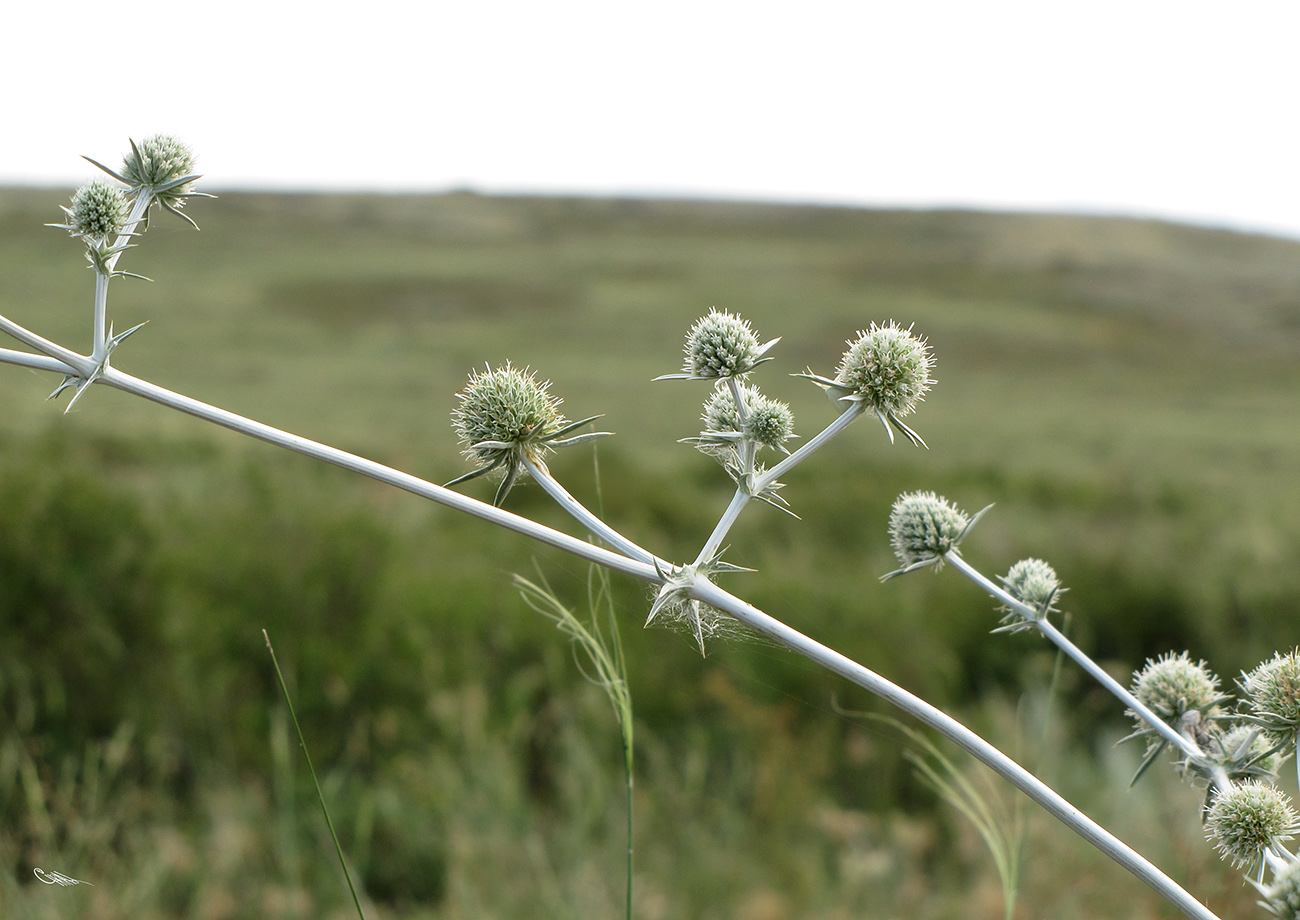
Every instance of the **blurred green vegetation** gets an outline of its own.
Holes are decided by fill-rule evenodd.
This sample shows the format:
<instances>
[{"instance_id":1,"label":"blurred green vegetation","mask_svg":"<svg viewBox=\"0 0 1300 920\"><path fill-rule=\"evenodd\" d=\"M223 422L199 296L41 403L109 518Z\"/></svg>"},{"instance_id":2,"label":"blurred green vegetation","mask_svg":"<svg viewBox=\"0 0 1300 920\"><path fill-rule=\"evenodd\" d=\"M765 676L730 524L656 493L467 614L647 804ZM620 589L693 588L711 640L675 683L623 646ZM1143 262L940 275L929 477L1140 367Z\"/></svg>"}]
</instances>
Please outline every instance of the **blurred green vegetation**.
<instances>
[{"instance_id":1,"label":"blurred green vegetation","mask_svg":"<svg viewBox=\"0 0 1300 920\"><path fill-rule=\"evenodd\" d=\"M202 232L159 218L121 266L158 280L114 282L109 309L118 329L150 320L115 356L115 365L162 385L441 482L463 471L447 418L470 367L510 360L548 377L573 418L602 412L615 437L590 447L555 457L558 478L632 537L667 558L692 558L730 495L721 470L674 440L694 434L705 385L649 379L680 368L682 334L711 305L739 312L780 343L754 381L794 407L800 433L811 437L833 413L820 391L786 374L833 371L845 340L872 321L912 322L935 346L938 384L914 420L932 450L917 452L864 421L789 478L785 493L801 520L754 507L733 530L729 559L759 570L726 582L735 592L1019 750L1038 734L1029 717L1053 659L1033 636L988 636L998 617L973 587L950 572L877 583L894 566L884 529L898 492L933 488L972 512L996 502L963 549L991 576L1028 554L1049 559L1067 584L1071 634L1123 679L1148 656L1186 647L1230 677L1297 640L1300 426L1300 243L1130 220L642 201L230 194L192 206ZM274 639L347 850L378 917L618 916L622 888L620 742L602 696L585 683L560 635L515 596L508 574L541 569L576 604L585 595L585 566L484 524L99 387L62 417L49 376L2 367L0 392L0 913L7 917L346 917L349 904L287 726L260 630ZM880 710L868 697L760 641L723 641L701 660L687 635L625 630L638 737L638 908L640 917L1000 916L995 874L973 838L909 773L897 740L832 708ZM1136 752L1108 747L1126 729L1117 705L1080 679L1065 680L1044 758L1045 775L1227 916L1248 916L1254 899L1199 840L1194 791L1165 774L1125 792ZM47 228L66 192L0 190L0 312L65 345L87 349L92 284L75 243ZM1021 907L1034 916L1167 917L1156 898L1045 821L1033 826ZM572 532L538 489L512 492L511 509ZM616 579L616 600L633 626L645 616L647 587ZM30 881L34 865L86 879L97 887L52 891Z\"/></svg>"}]
</instances>

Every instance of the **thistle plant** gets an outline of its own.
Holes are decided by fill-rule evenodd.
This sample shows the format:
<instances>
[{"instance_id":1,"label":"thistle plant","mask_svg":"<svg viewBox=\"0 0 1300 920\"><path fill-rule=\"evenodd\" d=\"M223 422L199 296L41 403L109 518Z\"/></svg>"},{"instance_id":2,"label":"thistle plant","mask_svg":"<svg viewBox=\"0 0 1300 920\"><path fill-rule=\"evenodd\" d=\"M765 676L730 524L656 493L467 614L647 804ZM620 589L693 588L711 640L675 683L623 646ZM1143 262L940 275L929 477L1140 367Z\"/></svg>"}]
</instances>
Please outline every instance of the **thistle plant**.
<instances>
[{"instance_id":1,"label":"thistle plant","mask_svg":"<svg viewBox=\"0 0 1300 920\"><path fill-rule=\"evenodd\" d=\"M778 338L763 343L747 319L714 308L687 331L682 371L660 378L708 383L700 433L684 440L720 460L736 492L693 557L653 553L582 505L550 474L545 455L608 434L580 431L600 416L570 422L559 412L560 401L532 371L508 364L471 373L451 422L471 469L452 485L497 473L501 478L490 504L334 447L297 436L152 384L110 365L110 354L137 326L115 336L107 320L107 289L121 257L145 229L152 205L183 218L188 199L198 196L193 156L183 142L160 135L132 144L119 171L94 163L120 185L101 180L77 192L61 226L82 242L96 276L91 353L82 355L0 316L0 327L29 350L0 349L0 361L63 375L55 395L74 386L73 404L93 383L109 386L260 440L347 469L478 518L651 585L648 621L684 622L704 654L706 639L733 624L749 629L889 702L971 754L1191 917L1213 920L1214 912L997 748L955 719L874 672L723 589L719 577L748 570L726 558L728 532L753 499L790 511L779 479L868 412L880 421L892 443L896 431L917 447L926 443L907 423L933 385L934 358L926 339L892 321L870 325L851 340L833 376L797 372L825 392L835 412L819 433L787 452L795 427L789 407L762 394L749 377L769 362ZM961 551L984 512L971 516L930 491L902 495L889 517L889 537L901 567L886 578L950 564L998 601L1001 632L1037 630L1104 685L1135 716L1151 750L1173 749L1183 774L1208 785L1210 833L1233 861L1260 864L1258 879L1268 907L1280 916L1297 917L1297 862L1284 845L1296 822L1290 807L1266 790L1268 773L1297 737L1296 653L1279 657L1242 677L1249 704L1236 712L1186 655L1162 659L1129 690L1110 677L1053 625L1063 589L1050 565L1036 558L1021 561L996 583L968 564ZM587 539L549 528L504 509L513 486L525 478L533 480L586 530ZM556 610L557 621L588 653L623 720L618 668L606 643ZM770 468L759 462L763 451L782 455ZM531 592L532 601L546 608L544 592ZM630 717L623 726L630 749Z\"/></svg>"},{"instance_id":2,"label":"thistle plant","mask_svg":"<svg viewBox=\"0 0 1300 920\"><path fill-rule=\"evenodd\" d=\"M1297 831L1297 815L1284 794L1273 783L1283 754L1294 749L1300 726L1300 667L1296 652L1278 655L1243 676L1239 684L1247 699L1236 706L1220 688L1220 681L1204 661L1193 661L1187 652L1163 654L1135 672L1131 688L1122 687L1050 622L1063 589L1053 568L1041 559L1031 558L1015 563L997 585L964 559L958 547L987 508L969 519L954 505L932 493L908 493L895 501L888 532L901 568L884 576L884 580L946 561L1000 602L1003 619L994 632L1038 630L1123 703L1137 727L1125 740L1145 739L1147 750L1134 777L1135 783L1167 748L1176 751L1175 766L1184 777L1207 787L1202 817L1208 838L1233 866L1255 870L1253 881L1265 895L1264 905L1281 917L1296 918L1300 902L1296 895L1296 857L1284 845ZM1266 886L1263 877L1271 870L1274 880Z\"/></svg>"}]
</instances>

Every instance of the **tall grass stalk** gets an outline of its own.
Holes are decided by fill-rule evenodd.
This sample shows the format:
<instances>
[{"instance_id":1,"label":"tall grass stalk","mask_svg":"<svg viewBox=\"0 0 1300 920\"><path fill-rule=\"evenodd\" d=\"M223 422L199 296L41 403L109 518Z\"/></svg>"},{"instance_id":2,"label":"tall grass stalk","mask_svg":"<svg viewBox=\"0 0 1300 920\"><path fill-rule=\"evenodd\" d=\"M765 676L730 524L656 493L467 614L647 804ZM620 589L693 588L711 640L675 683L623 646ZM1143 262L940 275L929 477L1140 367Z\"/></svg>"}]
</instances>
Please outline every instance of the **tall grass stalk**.
<instances>
[{"instance_id":1,"label":"tall grass stalk","mask_svg":"<svg viewBox=\"0 0 1300 920\"><path fill-rule=\"evenodd\" d=\"M352 879L319 782L293 705L291 696L267 631L263 630L264 638L293 724L303 751L329 833L334 843L343 873L360 920L365 920L359 897Z\"/></svg>"},{"instance_id":2,"label":"tall grass stalk","mask_svg":"<svg viewBox=\"0 0 1300 920\"><path fill-rule=\"evenodd\" d=\"M560 600L540 573L538 583L516 574L513 579L525 602L534 610L553 622L572 641L578 666L586 678L602 689L610 703L620 728L626 785L626 918L633 920L634 842L634 731L633 712L625 658L607 571L593 565L588 572L588 604L590 619L585 623Z\"/></svg>"}]
</instances>

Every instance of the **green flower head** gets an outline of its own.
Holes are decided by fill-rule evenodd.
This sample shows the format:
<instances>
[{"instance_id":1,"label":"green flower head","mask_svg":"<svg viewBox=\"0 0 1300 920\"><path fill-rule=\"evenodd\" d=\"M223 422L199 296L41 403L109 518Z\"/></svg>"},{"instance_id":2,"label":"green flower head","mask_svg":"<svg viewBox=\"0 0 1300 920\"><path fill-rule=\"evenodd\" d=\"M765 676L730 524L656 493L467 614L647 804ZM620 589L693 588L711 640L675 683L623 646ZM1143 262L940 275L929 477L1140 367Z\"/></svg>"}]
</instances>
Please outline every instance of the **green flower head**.
<instances>
[{"instance_id":1,"label":"green flower head","mask_svg":"<svg viewBox=\"0 0 1300 920\"><path fill-rule=\"evenodd\" d=\"M901 565L900 569L884 577L888 578L929 565L941 565L945 554L958 551L959 544L984 511L970 518L951 503L932 492L916 492L900 495L893 505L889 520L889 532L891 544Z\"/></svg>"},{"instance_id":2,"label":"green flower head","mask_svg":"<svg viewBox=\"0 0 1300 920\"><path fill-rule=\"evenodd\" d=\"M1297 817L1286 796L1272 784L1255 780L1247 780L1233 786L1229 791L1215 795L1206 818L1207 839L1215 843L1223 858L1230 860L1238 868L1248 866L1260 857L1264 851L1291 837L1296 829Z\"/></svg>"},{"instance_id":3,"label":"green flower head","mask_svg":"<svg viewBox=\"0 0 1300 920\"><path fill-rule=\"evenodd\" d=\"M1286 654L1276 654L1273 659L1264 662L1242 677L1240 685L1247 698L1250 714L1268 730L1281 737L1295 739L1300 733L1300 649Z\"/></svg>"},{"instance_id":4,"label":"green flower head","mask_svg":"<svg viewBox=\"0 0 1300 920\"><path fill-rule=\"evenodd\" d=\"M128 213L126 196L120 187L105 180L95 180L80 188L73 197L71 206L64 209L69 219L68 224L62 225L74 236L86 238L88 242L98 244L117 237L124 228Z\"/></svg>"},{"instance_id":5,"label":"green flower head","mask_svg":"<svg viewBox=\"0 0 1300 920\"><path fill-rule=\"evenodd\" d=\"M851 340L833 379L814 374L809 370L799 376L810 380L824 390L833 404L843 412L857 404L874 411L893 441L895 428L917 446L927 446L920 436L901 420L913 411L934 382L930 374L935 361L924 338L914 335L910 327L905 330L892 321L881 327L874 323L855 340Z\"/></svg>"},{"instance_id":6,"label":"green flower head","mask_svg":"<svg viewBox=\"0 0 1300 920\"><path fill-rule=\"evenodd\" d=\"M1276 775L1281 764L1281 758L1272 737L1257 726L1245 723L1239 723L1231 726L1216 736L1215 747L1217 756L1212 765L1223 768L1231 779L1237 780L1255 776L1271 777Z\"/></svg>"},{"instance_id":7,"label":"green flower head","mask_svg":"<svg viewBox=\"0 0 1300 920\"><path fill-rule=\"evenodd\" d=\"M713 308L708 315L697 321L688 333L685 346L685 361L682 373L662 376L656 379L715 379L744 376L768 359L763 356L778 340L774 339L760 346L757 336L747 321L736 315Z\"/></svg>"},{"instance_id":8,"label":"green flower head","mask_svg":"<svg viewBox=\"0 0 1300 920\"><path fill-rule=\"evenodd\" d=\"M900 418L912 413L934 382L930 375L933 365L933 358L925 340L913 334L910 327L904 330L891 320L886 326L871 325L870 329L860 332L858 338L847 343L850 347L843 356L836 375L835 382L878 412L888 416Z\"/></svg>"},{"instance_id":9,"label":"green flower head","mask_svg":"<svg viewBox=\"0 0 1300 920\"><path fill-rule=\"evenodd\" d=\"M214 197L194 190L193 184L199 177L195 172L195 157L189 146L173 136L159 134L148 137L140 143L130 140L131 150L124 158L120 173L86 156L94 165L129 187L133 194L147 194L152 202L156 202L193 225L195 223L181 211L189 197Z\"/></svg>"},{"instance_id":10,"label":"green flower head","mask_svg":"<svg viewBox=\"0 0 1300 920\"><path fill-rule=\"evenodd\" d=\"M1009 632L1032 627L1034 621L1056 611L1056 601L1064 590L1053 568L1041 559L1029 558L1015 563L1001 580L1009 593L1019 601L1035 610L1037 614L1031 617L1022 610L1006 608L1007 614L1002 621Z\"/></svg>"},{"instance_id":11,"label":"green flower head","mask_svg":"<svg viewBox=\"0 0 1300 920\"><path fill-rule=\"evenodd\" d=\"M747 409L743 421L730 386L722 385L716 386L704 405L701 418L705 429L699 439L689 439L693 442L715 441L721 447L729 446L739 439L748 439L763 447L783 449L783 443L793 437L793 416L788 404L765 396L755 387L740 383L741 397ZM701 450L709 451L704 443L696 443Z\"/></svg>"},{"instance_id":12,"label":"green flower head","mask_svg":"<svg viewBox=\"0 0 1300 920\"><path fill-rule=\"evenodd\" d=\"M527 474L529 463L544 468L543 456L555 448L583 442L608 433L601 432L573 435L574 431L600 417L595 416L571 423L558 411L561 400L548 392L549 382L541 381L531 371L515 369L508 362L503 367L472 372L468 384L456 395L461 404L452 413L453 426L467 458L478 468L452 482L458 483L495 470L503 470L504 478L495 503L499 505L516 481Z\"/></svg>"},{"instance_id":13,"label":"green flower head","mask_svg":"<svg viewBox=\"0 0 1300 920\"><path fill-rule=\"evenodd\" d=\"M158 134L148 137L138 145L132 142L132 151L123 160L122 175L128 184L135 188L151 189L161 199L165 194L173 205L179 207L190 187L190 181L197 177L195 173L196 161L191 148L174 136Z\"/></svg>"},{"instance_id":14,"label":"green flower head","mask_svg":"<svg viewBox=\"0 0 1300 920\"><path fill-rule=\"evenodd\" d=\"M1283 920L1300 920L1300 860L1292 859L1275 876L1271 885L1260 887L1265 899L1263 904L1270 912Z\"/></svg>"},{"instance_id":15,"label":"green flower head","mask_svg":"<svg viewBox=\"0 0 1300 920\"><path fill-rule=\"evenodd\" d=\"M1204 661L1192 662L1185 651L1177 655L1171 652L1155 660L1149 660L1144 668L1135 674L1132 691L1139 701L1169 725L1178 727L1188 712L1206 716L1213 714L1225 697L1218 689L1219 679L1209 669ZM1138 718L1139 728L1145 728L1144 722Z\"/></svg>"}]
</instances>

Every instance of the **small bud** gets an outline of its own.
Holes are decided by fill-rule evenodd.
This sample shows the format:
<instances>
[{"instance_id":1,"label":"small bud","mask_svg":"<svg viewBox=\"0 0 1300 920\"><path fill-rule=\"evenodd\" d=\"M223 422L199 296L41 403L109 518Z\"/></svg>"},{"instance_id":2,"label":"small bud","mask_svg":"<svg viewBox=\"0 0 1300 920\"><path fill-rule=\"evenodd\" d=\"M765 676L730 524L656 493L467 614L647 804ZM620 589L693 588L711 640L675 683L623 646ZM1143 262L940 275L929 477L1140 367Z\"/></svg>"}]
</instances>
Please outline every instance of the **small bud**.
<instances>
[{"instance_id":1,"label":"small bud","mask_svg":"<svg viewBox=\"0 0 1300 920\"><path fill-rule=\"evenodd\" d=\"M116 237L123 230L128 214L128 207L125 195L121 188L105 180L94 180L78 190L72 200L71 207L65 209L70 222L64 226L75 236L83 237L94 243L101 243Z\"/></svg>"},{"instance_id":2,"label":"small bud","mask_svg":"<svg viewBox=\"0 0 1300 920\"><path fill-rule=\"evenodd\" d=\"M1013 597L1036 611L1036 615L1031 617L1022 611L1006 607L1007 614L1002 621L1007 632L1032 627L1035 621L1057 610L1055 603L1060 594L1064 591L1053 568L1041 559L1029 558L1015 563L1001 580Z\"/></svg>"},{"instance_id":3,"label":"small bud","mask_svg":"<svg viewBox=\"0 0 1300 920\"><path fill-rule=\"evenodd\" d=\"M1249 673L1244 674L1240 684L1248 699L1249 711L1268 730L1284 738L1295 739L1300 732L1300 650L1294 650L1286 655L1276 654L1273 659L1262 663Z\"/></svg>"},{"instance_id":4,"label":"small bud","mask_svg":"<svg viewBox=\"0 0 1300 920\"><path fill-rule=\"evenodd\" d=\"M1286 866L1277 872L1271 884L1261 888L1265 900L1264 907L1282 920L1300 920L1300 860L1292 859Z\"/></svg>"},{"instance_id":5,"label":"small bud","mask_svg":"<svg viewBox=\"0 0 1300 920\"><path fill-rule=\"evenodd\" d=\"M931 564L941 564L944 554L956 550L959 543L974 521L947 501L931 492L917 492L902 494L893 505L889 521L890 540L902 568L893 575Z\"/></svg>"},{"instance_id":6,"label":"small bud","mask_svg":"<svg viewBox=\"0 0 1300 920\"><path fill-rule=\"evenodd\" d=\"M668 375L664 378L714 379L743 376L768 359L762 356L777 340L760 345L756 335L748 322L728 312L711 309L708 315L698 320L688 334L685 346L685 362L682 374Z\"/></svg>"},{"instance_id":7,"label":"small bud","mask_svg":"<svg viewBox=\"0 0 1300 920\"><path fill-rule=\"evenodd\" d=\"M1139 701L1168 724L1176 728L1183 723L1185 714L1194 712L1203 716L1211 714L1224 698L1218 689L1219 679L1209 669L1204 661L1193 663L1186 652L1176 655L1171 652L1155 660L1150 660L1142 670L1135 673L1132 691ZM1144 727L1143 721L1139 718L1139 728Z\"/></svg>"},{"instance_id":8,"label":"small bud","mask_svg":"<svg viewBox=\"0 0 1300 920\"><path fill-rule=\"evenodd\" d=\"M882 417L901 418L911 413L934 382L930 376L933 365L933 358L924 339L890 321L886 326L871 325L870 329L860 332L857 340L848 342L850 347L843 356L834 382L839 386L862 399Z\"/></svg>"},{"instance_id":9,"label":"small bud","mask_svg":"<svg viewBox=\"0 0 1300 920\"><path fill-rule=\"evenodd\" d=\"M1271 784L1253 779L1234 785L1231 790L1216 794L1206 817L1207 840L1214 842L1222 857L1231 861L1238 868L1245 867L1259 858L1264 851L1291 837L1296 829L1297 815L1284 794Z\"/></svg>"},{"instance_id":10,"label":"small bud","mask_svg":"<svg viewBox=\"0 0 1300 920\"><path fill-rule=\"evenodd\" d=\"M788 404L770 398L761 393L757 387L741 384L741 395L746 407L746 418L742 423L731 388L725 385L716 387L704 405L701 419L706 431L698 441L708 440L709 434L732 435L737 434L764 447L781 449L783 444L793 436L793 416Z\"/></svg>"}]
</instances>

